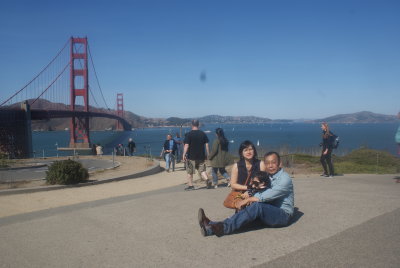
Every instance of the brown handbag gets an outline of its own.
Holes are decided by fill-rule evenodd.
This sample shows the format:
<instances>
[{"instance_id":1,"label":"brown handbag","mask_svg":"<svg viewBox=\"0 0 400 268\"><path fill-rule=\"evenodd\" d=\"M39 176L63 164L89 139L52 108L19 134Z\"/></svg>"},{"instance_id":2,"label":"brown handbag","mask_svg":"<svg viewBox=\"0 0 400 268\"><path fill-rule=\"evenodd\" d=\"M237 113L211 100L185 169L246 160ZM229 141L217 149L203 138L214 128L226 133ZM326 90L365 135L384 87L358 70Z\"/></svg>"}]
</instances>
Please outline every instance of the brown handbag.
<instances>
[{"instance_id":1,"label":"brown handbag","mask_svg":"<svg viewBox=\"0 0 400 268\"><path fill-rule=\"evenodd\" d=\"M244 192L245 191L233 190L232 190L225 199L223 203L224 206L228 208L235 209L236 209L236 202L244 199L242 195ZM247 185L247 183L251 175L251 171L248 176L244 185Z\"/></svg>"}]
</instances>

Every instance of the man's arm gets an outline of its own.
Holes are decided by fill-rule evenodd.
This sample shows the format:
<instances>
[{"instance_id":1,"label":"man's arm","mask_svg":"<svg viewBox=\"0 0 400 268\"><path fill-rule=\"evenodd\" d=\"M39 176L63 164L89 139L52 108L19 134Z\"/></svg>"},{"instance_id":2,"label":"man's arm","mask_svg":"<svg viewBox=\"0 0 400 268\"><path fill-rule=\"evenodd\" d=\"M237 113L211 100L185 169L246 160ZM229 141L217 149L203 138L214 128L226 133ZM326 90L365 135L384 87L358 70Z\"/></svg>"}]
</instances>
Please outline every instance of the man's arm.
<instances>
[{"instance_id":1,"label":"man's arm","mask_svg":"<svg viewBox=\"0 0 400 268\"><path fill-rule=\"evenodd\" d=\"M186 161L186 156L189 146L189 144L185 144L184 146L184 150L182 158L183 161Z\"/></svg>"},{"instance_id":2,"label":"man's arm","mask_svg":"<svg viewBox=\"0 0 400 268\"><path fill-rule=\"evenodd\" d=\"M293 188L291 179L287 173L283 172L277 180L278 180L274 185L273 187L262 192L258 193L255 194L254 197L258 198L260 203L261 202L269 202L284 196L288 194Z\"/></svg>"},{"instance_id":3,"label":"man's arm","mask_svg":"<svg viewBox=\"0 0 400 268\"><path fill-rule=\"evenodd\" d=\"M208 143L205 144L207 156L210 154L209 151L209 147Z\"/></svg>"}]
</instances>

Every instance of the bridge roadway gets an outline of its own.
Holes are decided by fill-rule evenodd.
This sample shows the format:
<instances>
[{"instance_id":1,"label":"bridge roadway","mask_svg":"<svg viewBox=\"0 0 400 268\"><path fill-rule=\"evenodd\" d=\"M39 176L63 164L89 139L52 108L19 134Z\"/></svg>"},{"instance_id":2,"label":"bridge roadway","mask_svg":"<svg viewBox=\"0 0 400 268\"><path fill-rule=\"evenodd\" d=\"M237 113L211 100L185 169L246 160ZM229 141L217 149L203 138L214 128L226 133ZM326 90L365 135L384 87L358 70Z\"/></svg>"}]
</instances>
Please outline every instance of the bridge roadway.
<instances>
[{"instance_id":1,"label":"bridge roadway","mask_svg":"<svg viewBox=\"0 0 400 268\"><path fill-rule=\"evenodd\" d=\"M71 118L72 116L79 117L103 117L118 120L122 125L125 131L126 130L131 130L132 128L131 124L126 120L125 119L114 114L97 112L74 111L64 110L44 110L32 109L31 112L31 120L44 120L54 118Z\"/></svg>"},{"instance_id":2,"label":"bridge roadway","mask_svg":"<svg viewBox=\"0 0 400 268\"><path fill-rule=\"evenodd\" d=\"M293 223L288 227L276 229L269 228L244 230L232 235L221 237L201 237L197 220L197 209L202 206L210 219L222 219L233 213L220 204L229 191L226 187L210 190L204 189L204 183L198 182L196 191L184 191L185 172L179 166L178 171L169 173L164 172L141 178L88 187L24 194L0 196L0 258L2 267L204 267L399 267L400 261L400 184L395 182L392 175L346 175L328 179L315 176L298 175L294 180L296 205L298 209Z\"/></svg>"},{"instance_id":3,"label":"bridge roadway","mask_svg":"<svg viewBox=\"0 0 400 268\"><path fill-rule=\"evenodd\" d=\"M54 118L71 118L72 116L79 117L103 117L118 120L122 125L125 130L131 130L132 128L131 124L125 119L114 114L108 113L96 112L88 111L90 112L81 111L59 110L53 110L31 109L31 120L48 120ZM4 120L11 118L23 118L23 116L16 116L14 115L24 114L25 112L24 110L12 108L13 109L0 108L0 117Z\"/></svg>"}]
</instances>

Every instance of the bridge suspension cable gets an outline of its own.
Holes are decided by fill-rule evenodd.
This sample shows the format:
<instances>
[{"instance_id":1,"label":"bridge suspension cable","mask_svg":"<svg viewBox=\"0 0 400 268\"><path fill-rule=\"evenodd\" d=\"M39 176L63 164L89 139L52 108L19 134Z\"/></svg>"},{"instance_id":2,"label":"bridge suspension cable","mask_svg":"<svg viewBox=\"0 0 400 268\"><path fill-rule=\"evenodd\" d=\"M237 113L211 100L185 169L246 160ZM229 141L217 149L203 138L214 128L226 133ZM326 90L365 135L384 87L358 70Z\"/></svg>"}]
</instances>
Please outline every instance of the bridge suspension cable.
<instances>
[{"instance_id":1,"label":"bridge suspension cable","mask_svg":"<svg viewBox=\"0 0 400 268\"><path fill-rule=\"evenodd\" d=\"M94 64L91 53L89 44L88 43L88 48L89 56L93 69L96 79L101 95L105 105L108 111L109 110L111 109L108 106L103 94L99 81L96 70Z\"/></svg>"},{"instance_id":2,"label":"bridge suspension cable","mask_svg":"<svg viewBox=\"0 0 400 268\"><path fill-rule=\"evenodd\" d=\"M49 86L44 90L42 92L31 104L32 105L49 89L58 79L70 65L70 63L68 63L55 79L51 82Z\"/></svg>"},{"instance_id":3,"label":"bridge suspension cable","mask_svg":"<svg viewBox=\"0 0 400 268\"><path fill-rule=\"evenodd\" d=\"M40 76L43 72L47 70L50 65L55 61L64 50L67 46L69 44L69 40L67 40L67 41L63 47L57 54L36 76L32 79L23 87L10 97L6 100L1 103L0 106L2 106L5 104L21 92L27 87ZM57 79L59 77L58 75ZM53 84L55 82L54 80Z\"/></svg>"}]
</instances>

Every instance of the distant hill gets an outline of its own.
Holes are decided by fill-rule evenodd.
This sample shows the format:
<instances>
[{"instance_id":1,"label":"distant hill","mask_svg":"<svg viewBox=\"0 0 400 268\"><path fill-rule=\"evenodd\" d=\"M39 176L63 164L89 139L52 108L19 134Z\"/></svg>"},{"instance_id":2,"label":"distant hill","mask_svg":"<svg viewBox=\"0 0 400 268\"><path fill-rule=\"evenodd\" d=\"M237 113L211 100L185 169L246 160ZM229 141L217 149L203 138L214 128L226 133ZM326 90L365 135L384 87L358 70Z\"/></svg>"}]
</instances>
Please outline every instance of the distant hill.
<instances>
[{"instance_id":1,"label":"distant hill","mask_svg":"<svg viewBox=\"0 0 400 268\"><path fill-rule=\"evenodd\" d=\"M396 122L398 118L394 115L388 115L378 114L367 111L361 111L363 112L359 112L350 114L340 114L321 119L315 120L313 120L313 122L317 122L338 123L381 123Z\"/></svg>"},{"instance_id":2,"label":"distant hill","mask_svg":"<svg viewBox=\"0 0 400 268\"><path fill-rule=\"evenodd\" d=\"M125 119L131 124L133 128L171 126L190 126L190 122L194 119L198 119L203 124L252 124L275 123L289 123L294 122L317 123L323 122L334 123L378 123L397 122L397 117L394 115L388 115L378 114L366 111L349 114L341 114L315 120L294 120L284 119L274 120L267 118L252 116L231 116L209 115L197 118L181 118L177 117L163 118L150 118L141 116L125 110ZM52 120L34 121L32 123L32 130L64 130L65 128L69 128L69 120L61 119L50 119ZM116 125L116 120L105 118L92 118L90 121L90 126L91 130L97 130L114 129ZM39 98L32 107L32 109L50 109L56 105L67 108L70 107L64 104L54 103ZM99 109L94 107L90 107L91 111L101 112L105 112L107 109ZM76 107L83 110L83 106ZM20 106L18 104L11 106Z\"/></svg>"},{"instance_id":3,"label":"distant hill","mask_svg":"<svg viewBox=\"0 0 400 268\"><path fill-rule=\"evenodd\" d=\"M211 115L210 115L198 118L202 123L207 124L242 124L263 123L269 123L274 121L268 118L264 118L252 116L229 116Z\"/></svg>"}]
</instances>

